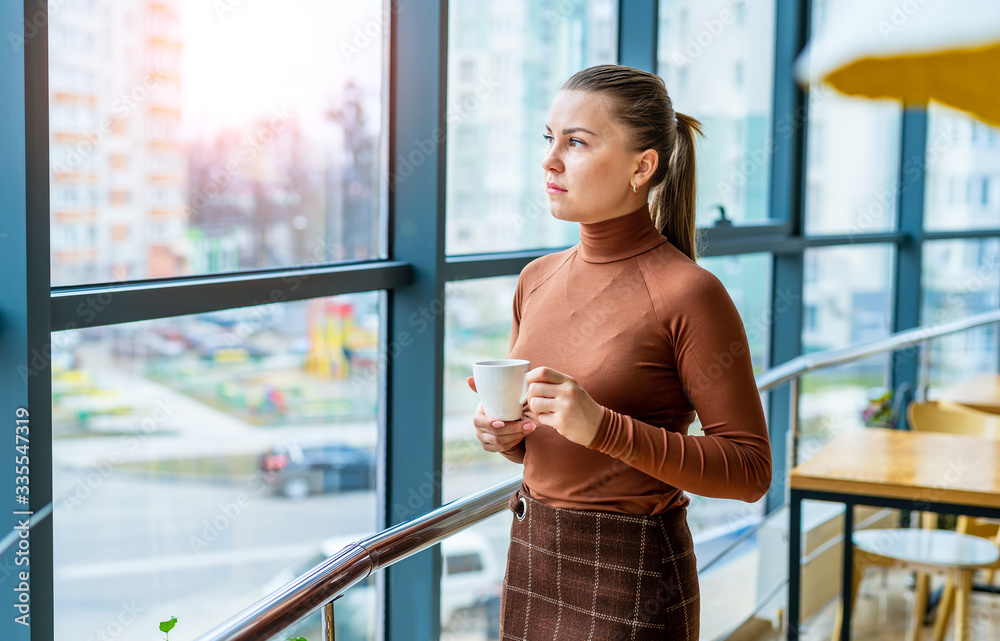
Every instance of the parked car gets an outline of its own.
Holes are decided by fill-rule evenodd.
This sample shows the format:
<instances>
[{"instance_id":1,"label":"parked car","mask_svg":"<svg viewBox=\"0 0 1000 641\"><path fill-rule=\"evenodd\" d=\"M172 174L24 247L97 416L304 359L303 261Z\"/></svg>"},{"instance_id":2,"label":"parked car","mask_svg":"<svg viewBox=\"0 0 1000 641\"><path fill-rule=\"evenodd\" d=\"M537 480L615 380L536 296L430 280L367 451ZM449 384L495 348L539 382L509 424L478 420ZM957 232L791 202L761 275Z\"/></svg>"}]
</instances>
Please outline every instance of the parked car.
<instances>
[{"instance_id":1,"label":"parked car","mask_svg":"<svg viewBox=\"0 0 1000 641\"><path fill-rule=\"evenodd\" d=\"M264 482L272 487L275 493L291 499L303 499L312 494L353 490L371 489L375 487L375 460L374 451L361 449L342 444L327 444L315 446L301 447L297 445L276 446L259 458L259 473Z\"/></svg>"},{"instance_id":2,"label":"parked car","mask_svg":"<svg viewBox=\"0 0 1000 641\"><path fill-rule=\"evenodd\" d=\"M441 619L443 629L455 632L471 631L474 626L486 626L486 638L496 638L499 632L499 587L502 580L502 570L487 539L476 532L464 530L442 541ZM340 598L335 601L335 629L337 641L374 641L376 608L376 583L374 573L351 588ZM339 536L324 540L315 554L294 567L280 573L265 586L268 595L295 578L305 573L354 542L363 539L366 535L360 534L355 536ZM308 638L319 638L318 619L314 618L285 631L290 635L299 635Z\"/></svg>"}]
</instances>

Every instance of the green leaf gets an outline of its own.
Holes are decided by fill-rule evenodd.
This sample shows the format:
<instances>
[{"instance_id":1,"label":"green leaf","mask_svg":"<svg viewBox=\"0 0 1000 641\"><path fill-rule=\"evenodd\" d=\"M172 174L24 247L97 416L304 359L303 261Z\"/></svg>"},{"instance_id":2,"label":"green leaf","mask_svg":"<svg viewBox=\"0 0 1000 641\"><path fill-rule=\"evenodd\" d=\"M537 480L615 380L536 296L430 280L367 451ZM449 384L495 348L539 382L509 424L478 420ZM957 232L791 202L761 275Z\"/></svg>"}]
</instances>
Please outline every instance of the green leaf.
<instances>
[{"instance_id":1,"label":"green leaf","mask_svg":"<svg viewBox=\"0 0 1000 641\"><path fill-rule=\"evenodd\" d=\"M308 640L303 637L297 637L293 638L286 638L286 641L306 641Z\"/></svg>"},{"instance_id":2,"label":"green leaf","mask_svg":"<svg viewBox=\"0 0 1000 641\"><path fill-rule=\"evenodd\" d=\"M172 630L175 626L177 622L177 617L172 617L171 619L159 623L159 628L161 632L168 633Z\"/></svg>"}]
</instances>

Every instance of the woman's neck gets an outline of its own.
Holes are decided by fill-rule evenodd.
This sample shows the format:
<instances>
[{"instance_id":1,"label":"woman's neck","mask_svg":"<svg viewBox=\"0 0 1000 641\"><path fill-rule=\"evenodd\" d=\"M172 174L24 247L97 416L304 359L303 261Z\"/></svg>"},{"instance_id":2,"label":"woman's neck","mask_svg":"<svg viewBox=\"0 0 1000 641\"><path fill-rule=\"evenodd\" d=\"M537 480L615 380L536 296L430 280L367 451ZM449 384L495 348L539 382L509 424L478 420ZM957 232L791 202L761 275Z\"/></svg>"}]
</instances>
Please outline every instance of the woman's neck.
<instances>
[{"instance_id":1,"label":"woman's neck","mask_svg":"<svg viewBox=\"0 0 1000 641\"><path fill-rule=\"evenodd\" d=\"M651 219L648 204L644 203L637 209L627 214L595 223L580 223L579 234L580 238L579 255L582 260L591 263L606 263L626 259L647 251L663 243L668 241L656 228Z\"/></svg>"}]
</instances>

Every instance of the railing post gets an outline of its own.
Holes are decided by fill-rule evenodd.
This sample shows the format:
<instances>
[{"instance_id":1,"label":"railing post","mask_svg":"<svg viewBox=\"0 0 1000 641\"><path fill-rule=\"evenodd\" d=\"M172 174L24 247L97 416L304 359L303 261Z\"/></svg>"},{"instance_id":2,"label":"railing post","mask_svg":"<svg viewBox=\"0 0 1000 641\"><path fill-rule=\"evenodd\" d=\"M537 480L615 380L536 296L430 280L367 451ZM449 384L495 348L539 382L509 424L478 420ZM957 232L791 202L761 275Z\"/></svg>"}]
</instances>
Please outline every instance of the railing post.
<instances>
[{"instance_id":1,"label":"railing post","mask_svg":"<svg viewBox=\"0 0 1000 641\"><path fill-rule=\"evenodd\" d=\"M918 401L923 402L927 400L928 391L930 384L930 368L931 362L930 339L926 339L921 342L921 367L920 380L917 388L917 392L916 396Z\"/></svg>"},{"instance_id":2,"label":"railing post","mask_svg":"<svg viewBox=\"0 0 1000 641\"><path fill-rule=\"evenodd\" d=\"M799 403L800 379L797 375L789 381L789 420L788 439L787 468L789 472L797 465L798 460L799 438ZM789 498L789 491L786 486L786 499Z\"/></svg>"},{"instance_id":3,"label":"railing post","mask_svg":"<svg viewBox=\"0 0 1000 641\"><path fill-rule=\"evenodd\" d=\"M335 618L334 601L329 601L323 608L323 638L327 641L335 641Z\"/></svg>"}]
</instances>

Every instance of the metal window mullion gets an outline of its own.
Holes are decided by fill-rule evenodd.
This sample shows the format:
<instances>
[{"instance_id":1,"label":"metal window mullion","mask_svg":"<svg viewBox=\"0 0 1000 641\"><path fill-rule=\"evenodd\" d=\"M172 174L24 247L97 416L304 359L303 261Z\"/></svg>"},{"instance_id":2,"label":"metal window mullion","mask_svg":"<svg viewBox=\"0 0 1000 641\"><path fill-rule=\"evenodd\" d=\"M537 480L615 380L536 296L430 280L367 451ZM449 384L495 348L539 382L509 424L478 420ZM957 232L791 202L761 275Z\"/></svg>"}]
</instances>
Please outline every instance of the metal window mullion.
<instances>
[{"instance_id":1,"label":"metal window mullion","mask_svg":"<svg viewBox=\"0 0 1000 641\"><path fill-rule=\"evenodd\" d=\"M777 0L775 11L775 49L771 136L774 140L768 199L771 219L787 222L792 240L802 240L804 208L804 190L803 186L807 117L807 97L794 83L792 70L796 56L801 50L809 34L810 0ZM793 253L774 254L772 258L771 327L768 367L774 367L799 355L801 350L803 284L803 249ZM766 512L771 513L785 503L787 490L786 483L790 467L787 437L791 419L789 385L770 392L768 408L768 424L773 456L772 484L766 498ZM789 116L796 125L790 128L784 138L778 138L779 124Z\"/></svg>"},{"instance_id":2,"label":"metal window mullion","mask_svg":"<svg viewBox=\"0 0 1000 641\"><path fill-rule=\"evenodd\" d=\"M389 257L412 265L414 277L410 285L387 292L385 361L386 417L384 448L384 493L380 493L381 527L393 526L440 506L442 441L445 229L444 200L447 33L448 2L416 1L393 4L389 65L390 80L389 103ZM384 579L383 633L387 641L439 638L441 556L437 545L389 568Z\"/></svg>"},{"instance_id":3,"label":"metal window mullion","mask_svg":"<svg viewBox=\"0 0 1000 641\"><path fill-rule=\"evenodd\" d=\"M0 58L0 89L5 97L0 125L0 271L4 276L0 291L0 410L5 427L0 445L0 486L3 490L0 529L5 534L28 519L28 512L41 512L52 500L51 379L51 344L49 298L49 209L47 47L47 3L39 0L0 3L0 33L4 34L5 52ZM53 638L53 574L52 519L47 517L30 530L25 558L21 540L1 558L0 587L5 595L6 613L0 620L0 638L12 641ZM14 458L27 454L28 506L15 501L17 482ZM23 571L29 586L30 628L17 622L19 598ZM28 410L27 450L16 438L17 408Z\"/></svg>"},{"instance_id":4,"label":"metal window mullion","mask_svg":"<svg viewBox=\"0 0 1000 641\"><path fill-rule=\"evenodd\" d=\"M924 213L925 181L926 173L925 166L928 117L924 107L904 108L902 115L899 160L897 174L898 195L896 205L897 229L907 236L908 241L897 245L894 260L892 333L920 326L921 278ZM896 390L905 383L909 385L912 393L916 395L918 380L919 350L914 349L894 352L891 357L890 388ZM905 423L905 414L900 418Z\"/></svg>"},{"instance_id":5,"label":"metal window mullion","mask_svg":"<svg viewBox=\"0 0 1000 641\"><path fill-rule=\"evenodd\" d=\"M51 318L54 331L79 329L230 309L295 301L328 296L393 288L407 285L412 278L411 265L397 261L382 261L356 265L328 265L320 267L303 267L275 270L264 273L242 273L179 278L154 283L114 284L54 288L51 295Z\"/></svg>"},{"instance_id":6,"label":"metal window mullion","mask_svg":"<svg viewBox=\"0 0 1000 641\"><path fill-rule=\"evenodd\" d=\"M657 72L658 6L660 0L618 0L618 56L619 64L641 69L653 73Z\"/></svg>"}]
</instances>

